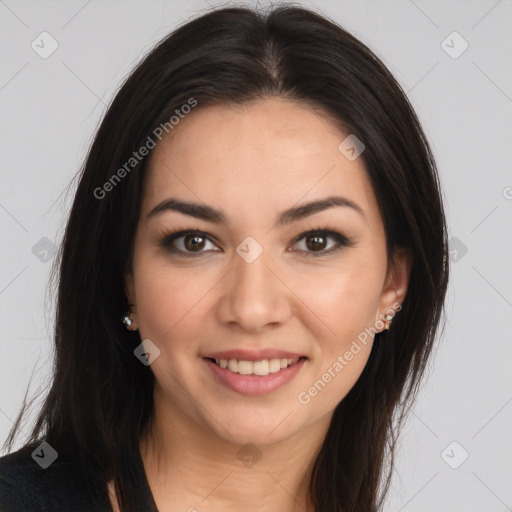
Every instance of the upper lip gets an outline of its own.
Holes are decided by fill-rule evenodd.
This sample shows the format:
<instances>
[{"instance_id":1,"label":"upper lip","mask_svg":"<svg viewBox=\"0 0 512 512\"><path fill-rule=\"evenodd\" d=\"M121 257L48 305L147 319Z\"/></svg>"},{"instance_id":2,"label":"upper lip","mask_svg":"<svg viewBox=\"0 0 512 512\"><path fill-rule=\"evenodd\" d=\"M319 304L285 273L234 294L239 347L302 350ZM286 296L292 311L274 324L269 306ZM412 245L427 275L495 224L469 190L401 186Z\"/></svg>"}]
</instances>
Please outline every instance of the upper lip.
<instances>
[{"instance_id":1,"label":"upper lip","mask_svg":"<svg viewBox=\"0 0 512 512\"><path fill-rule=\"evenodd\" d=\"M259 361L267 359L298 359L305 356L301 354L275 349L246 350L240 349L234 349L224 351L208 353L202 356L206 358L219 359L224 359L226 360L233 359L251 361Z\"/></svg>"}]
</instances>

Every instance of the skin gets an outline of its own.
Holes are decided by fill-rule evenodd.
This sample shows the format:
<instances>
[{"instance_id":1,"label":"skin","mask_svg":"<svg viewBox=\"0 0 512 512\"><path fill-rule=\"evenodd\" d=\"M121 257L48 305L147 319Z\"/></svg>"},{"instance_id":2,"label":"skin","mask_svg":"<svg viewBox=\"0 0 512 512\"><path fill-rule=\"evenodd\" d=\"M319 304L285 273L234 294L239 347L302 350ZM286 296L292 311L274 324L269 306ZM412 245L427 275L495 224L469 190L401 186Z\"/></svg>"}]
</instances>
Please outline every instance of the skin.
<instances>
[{"instance_id":1,"label":"skin","mask_svg":"<svg viewBox=\"0 0 512 512\"><path fill-rule=\"evenodd\" d=\"M398 252L388 266L383 222L361 158L350 162L337 148L345 136L328 117L303 105L279 98L265 98L240 106L219 105L195 108L151 153L134 249L132 273L126 275L125 288L132 305L133 328L139 329L141 340L150 339L160 350L160 356L150 365L156 379L153 428L141 439L140 447L147 478L160 511L281 511L312 510L306 500L312 467L330 423L334 409L353 386L363 370L371 350L373 336L348 363L308 404L299 403L298 394L308 390L347 350L365 328L381 327L384 314L405 299L412 260L406 252ZM219 384L201 357L204 353L239 348L278 348L306 355L308 359L296 377L278 390L262 396L245 396ZM159 202L171 197L211 206L224 211L230 225L219 225L170 210L149 218L148 214ZM348 207L332 207L282 227L275 224L278 214L291 207L334 195L344 196L359 205L365 216ZM172 254L159 244L165 233L186 227L210 234L193 258ZM318 249L307 247L307 238L297 239L303 232L318 228L336 230L352 241L352 245L330 254L325 252L337 243L329 236ZM249 264L236 253L236 247L250 235L263 247L263 254ZM237 454L246 443L255 444L261 457L251 468L244 465ZM195 251L180 238L173 244L183 251Z\"/></svg>"}]
</instances>

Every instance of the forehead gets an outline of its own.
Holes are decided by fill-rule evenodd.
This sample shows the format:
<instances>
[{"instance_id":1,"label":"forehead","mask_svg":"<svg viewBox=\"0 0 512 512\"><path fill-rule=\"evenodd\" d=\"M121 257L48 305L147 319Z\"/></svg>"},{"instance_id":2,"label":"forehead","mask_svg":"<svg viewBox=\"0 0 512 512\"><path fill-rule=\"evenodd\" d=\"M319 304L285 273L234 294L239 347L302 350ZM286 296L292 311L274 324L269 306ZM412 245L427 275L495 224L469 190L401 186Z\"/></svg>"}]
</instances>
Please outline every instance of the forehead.
<instances>
[{"instance_id":1,"label":"forehead","mask_svg":"<svg viewBox=\"0 0 512 512\"><path fill-rule=\"evenodd\" d=\"M376 201L361 158L350 161L339 151L338 146L347 137L327 116L307 106L286 100L273 98L257 100L243 105L220 104L203 107L199 104L193 111L180 121L152 152L148 167L142 211L146 212L159 202L171 196L207 204L226 211L245 223L270 216L298 202L305 202L338 194L357 202L370 218L376 214Z\"/></svg>"}]
</instances>

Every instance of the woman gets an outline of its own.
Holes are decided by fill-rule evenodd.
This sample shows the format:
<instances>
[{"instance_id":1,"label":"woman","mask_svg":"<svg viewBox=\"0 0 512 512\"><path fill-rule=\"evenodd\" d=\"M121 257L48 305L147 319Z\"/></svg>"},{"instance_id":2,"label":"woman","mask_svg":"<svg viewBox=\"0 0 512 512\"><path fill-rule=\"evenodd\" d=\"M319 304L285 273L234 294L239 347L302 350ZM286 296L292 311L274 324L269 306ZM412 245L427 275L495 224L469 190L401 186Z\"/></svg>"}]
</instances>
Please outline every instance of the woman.
<instances>
[{"instance_id":1,"label":"woman","mask_svg":"<svg viewBox=\"0 0 512 512\"><path fill-rule=\"evenodd\" d=\"M419 123L403 91L377 57L359 41L330 20L300 7L275 7L266 14L243 8L217 9L180 27L157 45L126 80L106 113L83 168L61 250L55 339L56 357L52 385L25 447L0 459L1 510L151 510L376 511L381 505L389 485L395 441L407 410L413 401L438 333L448 278L446 225L435 162ZM5 444L11 448L20 421Z\"/></svg>"}]
</instances>

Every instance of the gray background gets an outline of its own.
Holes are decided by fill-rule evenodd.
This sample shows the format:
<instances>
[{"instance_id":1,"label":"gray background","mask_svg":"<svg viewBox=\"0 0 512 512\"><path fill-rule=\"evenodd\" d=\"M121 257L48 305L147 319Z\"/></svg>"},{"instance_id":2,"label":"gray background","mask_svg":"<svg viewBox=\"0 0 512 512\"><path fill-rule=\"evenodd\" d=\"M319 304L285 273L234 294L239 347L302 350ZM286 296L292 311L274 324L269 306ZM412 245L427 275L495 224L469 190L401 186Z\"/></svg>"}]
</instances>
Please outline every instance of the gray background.
<instances>
[{"instance_id":1,"label":"gray background","mask_svg":"<svg viewBox=\"0 0 512 512\"><path fill-rule=\"evenodd\" d=\"M512 438L509 433L512 416L511 356L512 352L512 272L511 268L512 182L510 146L512 142L512 71L511 2L506 0L458 1L399 0L395 1L342 1L299 2L321 11L355 34L381 57L406 90L432 144L439 166L450 228L452 273L448 296L446 326L427 381L402 435L395 474L385 510L410 512L429 511L512 511ZM52 306L44 304L54 244L60 241L73 190L63 192L79 168L106 105L136 61L176 25L220 2L197 0L187 2L81 1L55 2L0 0L1 65L0 70L1 147L0 227L0 324L2 328L0 406L0 442L5 439L33 374L29 395L49 378L51 367ZM46 31L58 42L58 49L45 60L31 48L31 43L42 45L40 33ZM45 38L44 49L50 49L50 40ZM459 55L466 41L470 47Z\"/></svg>"}]
</instances>

